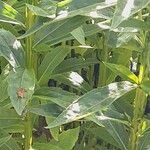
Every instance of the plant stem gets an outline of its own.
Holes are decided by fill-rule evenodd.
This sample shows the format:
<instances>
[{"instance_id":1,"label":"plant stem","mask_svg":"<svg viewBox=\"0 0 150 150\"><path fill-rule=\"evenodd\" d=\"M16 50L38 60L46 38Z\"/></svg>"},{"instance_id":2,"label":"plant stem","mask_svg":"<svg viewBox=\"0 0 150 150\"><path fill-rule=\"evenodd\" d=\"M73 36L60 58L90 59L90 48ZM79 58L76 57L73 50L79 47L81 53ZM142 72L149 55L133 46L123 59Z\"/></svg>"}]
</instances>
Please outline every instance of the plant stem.
<instances>
[{"instance_id":1,"label":"plant stem","mask_svg":"<svg viewBox=\"0 0 150 150\"><path fill-rule=\"evenodd\" d=\"M144 122L143 118L145 110L145 108L147 101L147 96L142 89L138 88L136 91L136 96L134 102L134 116L132 121L131 124L132 129L131 130L129 142L129 150L138 150L138 145L139 137L141 136L142 132L142 126ZM142 81L142 80L148 77L147 68L147 63L146 58L149 57L148 54L148 46L146 38L147 37L146 34L144 39L143 39L145 47L143 53L141 57L142 57L140 64L141 63L138 79L139 77L139 85Z\"/></svg>"},{"instance_id":2,"label":"plant stem","mask_svg":"<svg viewBox=\"0 0 150 150\"><path fill-rule=\"evenodd\" d=\"M138 148L138 139L141 134L142 130L143 119L142 119L144 114L146 102L146 95L142 90L138 88L136 91L135 103L134 116L132 122L132 127L130 135L129 148L129 150L137 150Z\"/></svg>"},{"instance_id":3,"label":"plant stem","mask_svg":"<svg viewBox=\"0 0 150 150\"><path fill-rule=\"evenodd\" d=\"M99 72L100 70L99 75L99 81L98 86L102 86L106 85L107 74L107 70L106 66L102 63L100 63L100 65ZM108 58L108 52L107 41L106 36L103 35L103 49L102 49L100 54L100 58L102 61L107 62Z\"/></svg>"},{"instance_id":4,"label":"plant stem","mask_svg":"<svg viewBox=\"0 0 150 150\"><path fill-rule=\"evenodd\" d=\"M24 136L25 134L25 150L29 150L31 148L32 142L32 121L31 117L32 117L30 113L28 111L25 118L25 119ZM33 40L33 35L31 35L27 37L25 42L25 46L26 62L26 68L28 69L32 69L34 68L35 70L33 62L33 52L32 48ZM30 27L33 25L34 21L34 16L32 12L27 8L26 9L26 21L25 19L26 29L32 28ZM36 2L33 0L26 0L27 5L28 4L32 4Z\"/></svg>"},{"instance_id":5,"label":"plant stem","mask_svg":"<svg viewBox=\"0 0 150 150\"><path fill-rule=\"evenodd\" d=\"M25 150L29 150L31 148L32 142L32 122L30 113L28 113L26 114L25 123Z\"/></svg>"}]
</instances>

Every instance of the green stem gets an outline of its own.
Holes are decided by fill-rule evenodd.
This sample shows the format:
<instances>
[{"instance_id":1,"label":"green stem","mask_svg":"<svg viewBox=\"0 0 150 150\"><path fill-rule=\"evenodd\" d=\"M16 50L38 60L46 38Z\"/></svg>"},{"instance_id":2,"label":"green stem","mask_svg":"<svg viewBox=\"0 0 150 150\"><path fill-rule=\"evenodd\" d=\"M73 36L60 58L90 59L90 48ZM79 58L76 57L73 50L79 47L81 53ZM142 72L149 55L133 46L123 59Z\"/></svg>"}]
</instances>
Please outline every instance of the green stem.
<instances>
[{"instance_id":1,"label":"green stem","mask_svg":"<svg viewBox=\"0 0 150 150\"><path fill-rule=\"evenodd\" d=\"M32 142L32 119L31 119L32 117L30 113L28 111L25 118L24 134L25 136L25 150L29 150L31 148ZM28 69L32 69L34 68L35 70L33 60L33 49L32 51L33 43L33 35L31 35L27 37L25 42L25 46L26 62L26 68ZM31 28L34 22L34 16L32 12L27 8L26 9L26 21L25 19L26 29L27 29ZM26 3L31 4L35 4L36 0L26 0Z\"/></svg>"},{"instance_id":2,"label":"green stem","mask_svg":"<svg viewBox=\"0 0 150 150\"><path fill-rule=\"evenodd\" d=\"M141 136L142 132L142 127L144 122L143 115L144 117L145 108L147 101L147 95L141 90L143 89L138 88L136 91L136 96L134 102L134 115L133 119L131 123L132 127L130 135L129 144L129 150L138 150L138 145L139 137ZM145 34L144 42L145 48L141 57L141 63L139 75L139 85L142 81L142 80L148 77L147 70L147 63L146 59L148 56L148 49L147 39L146 41L147 37Z\"/></svg>"},{"instance_id":3,"label":"green stem","mask_svg":"<svg viewBox=\"0 0 150 150\"><path fill-rule=\"evenodd\" d=\"M106 85L107 74L107 70L106 66L102 63L100 63L100 66L99 71L100 69L99 77L99 81L98 86L102 86ZM103 48L100 52L100 59L105 62L109 61L108 60L108 53L107 40L105 36L103 36Z\"/></svg>"},{"instance_id":4,"label":"green stem","mask_svg":"<svg viewBox=\"0 0 150 150\"><path fill-rule=\"evenodd\" d=\"M138 142L139 136L140 136L142 132L143 118L144 113L145 109L146 101L146 95L142 90L138 88L136 91L135 103L134 116L132 122L132 127L130 135L129 148L129 150L137 150L138 148Z\"/></svg>"},{"instance_id":5,"label":"green stem","mask_svg":"<svg viewBox=\"0 0 150 150\"><path fill-rule=\"evenodd\" d=\"M29 150L31 148L32 142L32 123L31 116L28 112L25 119L25 135L24 133L25 137L25 150Z\"/></svg>"}]
</instances>

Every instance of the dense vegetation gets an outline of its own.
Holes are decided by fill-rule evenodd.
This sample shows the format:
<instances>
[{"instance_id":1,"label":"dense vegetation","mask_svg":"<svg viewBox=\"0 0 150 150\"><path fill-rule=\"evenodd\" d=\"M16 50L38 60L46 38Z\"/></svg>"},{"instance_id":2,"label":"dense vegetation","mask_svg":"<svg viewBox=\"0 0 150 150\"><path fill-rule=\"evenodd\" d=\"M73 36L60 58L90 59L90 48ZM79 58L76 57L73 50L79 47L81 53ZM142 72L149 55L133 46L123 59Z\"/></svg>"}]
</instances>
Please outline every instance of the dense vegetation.
<instances>
[{"instance_id":1,"label":"dense vegetation","mask_svg":"<svg viewBox=\"0 0 150 150\"><path fill-rule=\"evenodd\" d=\"M150 90L150 36L149 32L150 28L150 0L66 0L62 1L50 0L0 0L0 101L0 150L87 150L150 150L150 118L149 114L150 110L149 96Z\"/></svg>"}]
</instances>

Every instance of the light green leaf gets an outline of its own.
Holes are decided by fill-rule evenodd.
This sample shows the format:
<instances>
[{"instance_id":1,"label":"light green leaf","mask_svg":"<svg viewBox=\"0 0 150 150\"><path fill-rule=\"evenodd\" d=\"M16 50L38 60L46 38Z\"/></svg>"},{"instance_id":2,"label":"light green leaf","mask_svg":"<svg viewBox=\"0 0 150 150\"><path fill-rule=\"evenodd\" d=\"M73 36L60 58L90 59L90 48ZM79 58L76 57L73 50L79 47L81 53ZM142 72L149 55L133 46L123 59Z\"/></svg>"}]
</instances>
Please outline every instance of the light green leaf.
<instances>
[{"instance_id":1,"label":"light green leaf","mask_svg":"<svg viewBox=\"0 0 150 150\"><path fill-rule=\"evenodd\" d=\"M144 91L148 94L150 94L150 80L146 80L142 81L142 82L140 86L143 90Z\"/></svg>"},{"instance_id":2,"label":"light green leaf","mask_svg":"<svg viewBox=\"0 0 150 150\"><path fill-rule=\"evenodd\" d=\"M41 150L44 146L44 150L72 150L78 138L79 132L79 128L73 128L75 129L71 129L63 132L59 135L58 140L58 141L51 140L51 142L49 143L35 143L33 146L34 149L37 150Z\"/></svg>"},{"instance_id":3,"label":"light green leaf","mask_svg":"<svg viewBox=\"0 0 150 150\"><path fill-rule=\"evenodd\" d=\"M19 67L19 66L24 67L24 52L20 42L15 38L15 36L8 31L1 29L0 30L0 56L3 56L14 68Z\"/></svg>"},{"instance_id":4,"label":"light green leaf","mask_svg":"<svg viewBox=\"0 0 150 150\"><path fill-rule=\"evenodd\" d=\"M70 51L70 49L69 48L57 47L47 54L39 67L39 84L42 84L46 82L50 77L50 76L55 68L61 63Z\"/></svg>"},{"instance_id":5,"label":"light green leaf","mask_svg":"<svg viewBox=\"0 0 150 150\"><path fill-rule=\"evenodd\" d=\"M58 146L63 149L68 150L72 150L75 144L78 139L79 133L79 129L81 128L77 127L79 128L70 129L61 133L59 136L58 141Z\"/></svg>"},{"instance_id":6,"label":"light green leaf","mask_svg":"<svg viewBox=\"0 0 150 150\"><path fill-rule=\"evenodd\" d=\"M104 61L104 63L106 66L107 67L111 70L116 74L121 76L122 77L126 79L130 79L129 80L134 82L137 83L138 83L138 77L126 67L122 65L120 65L109 63L105 63Z\"/></svg>"},{"instance_id":7,"label":"light green leaf","mask_svg":"<svg viewBox=\"0 0 150 150\"><path fill-rule=\"evenodd\" d=\"M24 26L22 22L23 22L23 17L13 8L9 5L2 1L0 1L0 22L5 22L15 24L19 24Z\"/></svg>"},{"instance_id":8,"label":"light green leaf","mask_svg":"<svg viewBox=\"0 0 150 150\"><path fill-rule=\"evenodd\" d=\"M73 30L71 33L73 36L80 44L85 45L86 45L85 42L85 35L83 30L82 27L78 27L78 28Z\"/></svg>"},{"instance_id":9,"label":"light green leaf","mask_svg":"<svg viewBox=\"0 0 150 150\"><path fill-rule=\"evenodd\" d=\"M112 18L112 23L111 28L113 29L117 27L120 23L127 19L134 14L147 6L150 2L149 0L130 0L132 1L128 0L118 0L117 3L117 5L113 19Z\"/></svg>"},{"instance_id":10,"label":"light green leaf","mask_svg":"<svg viewBox=\"0 0 150 150\"><path fill-rule=\"evenodd\" d=\"M14 71L10 72L10 74L8 78L8 93L10 97L12 104L19 115L23 115L22 114L25 108L28 103L28 102L31 98L34 92L35 82L34 74L33 71L30 71L26 69L25 70L20 68Z\"/></svg>"},{"instance_id":11,"label":"light green leaf","mask_svg":"<svg viewBox=\"0 0 150 150\"><path fill-rule=\"evenodd\" d=\"M72 104L68 106L66 110L65 110L50 124L49 124L47 128L50 128L54 127L70 122L77 120L90 115L95 112L105 109L110 105L116 100L120 97L137 87L136 85L126 81L122 81L124 82L113 83L109 84L110 85L104 87L100 87L91 91L87 93L75 100Z\"/></svg>"}]
</instances>

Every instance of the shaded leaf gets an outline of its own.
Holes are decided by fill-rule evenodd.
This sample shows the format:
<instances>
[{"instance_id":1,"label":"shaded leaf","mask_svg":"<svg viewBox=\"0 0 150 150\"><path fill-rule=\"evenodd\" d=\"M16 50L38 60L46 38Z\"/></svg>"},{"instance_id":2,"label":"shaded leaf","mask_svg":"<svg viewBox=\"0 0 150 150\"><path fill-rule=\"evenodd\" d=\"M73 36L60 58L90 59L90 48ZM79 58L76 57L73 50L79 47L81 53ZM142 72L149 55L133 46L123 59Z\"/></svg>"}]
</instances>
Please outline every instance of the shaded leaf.
<instances>
[{"instance_id":1,"label":"shaded leaf","mask_svg":"<svg viewBox=\"0 0 150 150\"><path fill-rule=\"evenodd\" d=\"M80 59L76 58L69 58L71 59L67 59L62 62L57 66L53 72L53 74L60 74L66 72L72 71L76 71L80 69L85 68L89 66L94 64L99 63L99 60L98 60L94 58L83 59L79 58Z\"/></svg>"},{"instance_id":2,"label":"shaded leaf","mask_svg":"<svg viewBox=\"0 0 150 150\"><path fill-rule=\"evenodd\" d=\"M82 77L83 76L81 76L76 72L67 72L69 73L55 75L51 77L53 79L61 83L65 84L74 88L81 91L81 92L85 93L91 90L92 90L92 88L89 84L89 83L85 81Z\"/></svg>"},{"instance_id":3,"label":"shaded leaf","mask_svg":"<svg viewBox=\"0 0 150 150\"><path fill-rule=\"evenodd\" d=\"M50 77L50 76L55 68L61 63L70 51L70 49L69 48L57 47L47 54L39 67L39 84L42 84L46 82Z\"/></svg>"},{"instance_id":4,"label":"shaded leaf","mask_svg":"<svg viewBox=\"0 0 150 150\"><path fill-rule=\"evenodd\" d=\"M63 90L59 88L54 88L42 87L38 89L37 89L34 94L33 97L34 98L39 98L41 100L46 100L47 102L51 102L50 101L57 104L58 105L64 108L68 106L70 104L76 99L78 98L78 96L74 94Z\"/></svg>"},{"instance_id":5,"label":"shaded leaf","mask_svg":"<svg viewBox=\"0 0 150 150\"><path fill-rule=\"evenodd\" d=\"M106 129L110 134L116 141L120 146L120 148L124 150L128 150L128 144L129 134L128 134L124 125L120 123L122 121L118 120L118 122L114 117L114 119L106 116L104 115L99 115L95 114L91 119L97 124L101 126L102 125L104 125ZM115 115L113 114L111 113L111 115Z\"/></svg>"}]
</instances>

